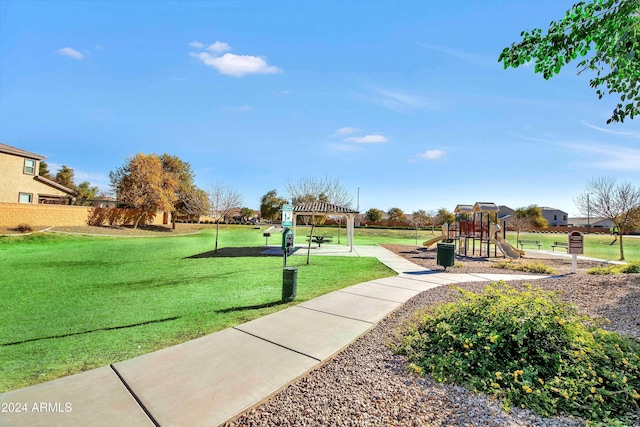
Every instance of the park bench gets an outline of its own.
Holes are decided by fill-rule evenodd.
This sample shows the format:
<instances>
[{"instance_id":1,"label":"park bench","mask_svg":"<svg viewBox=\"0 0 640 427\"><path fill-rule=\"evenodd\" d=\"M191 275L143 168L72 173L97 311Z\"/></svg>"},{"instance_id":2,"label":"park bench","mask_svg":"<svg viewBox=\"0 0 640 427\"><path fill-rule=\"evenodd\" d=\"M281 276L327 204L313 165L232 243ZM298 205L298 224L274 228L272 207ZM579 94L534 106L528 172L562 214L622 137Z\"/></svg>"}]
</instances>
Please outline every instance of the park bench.
<instances>
[{"instance_id":1,"label":"park bench","mask_svg":"<svg viewBox=\"0 0 640 427\"><path fill-rule=\"evenodd\" d=\"M558 247L566 249L568 252L568 242L559 242L555 241L551 246L553 251L555 251L555 247Z\"/></svg>"},{"instance_id":2,"label":"park bench","mask_svg":"<svg viewBox=\"0 0 640 427\"><path fill-rule=\"evenodd\" d=\"M534 245L538 247L539 250L541 248L541 244L540 241L534 240L518 240L518 244L522 250L523 248L524 250L524 245L529 245L533 246Z\"/></svg>"},{"instance_id":3,"label":"park bench","mask_svg":"<svg viewBox=\"0 0 640 427\"><path fill-rule=\"evenodd\" d=\"M310 241L313 243L317 243L319 248L321 245L323 243L329 243L333 240L331 238L323 236L313 236L311 237L313 238L305 240L308 242Z\"/></svg>"}]
</instances>

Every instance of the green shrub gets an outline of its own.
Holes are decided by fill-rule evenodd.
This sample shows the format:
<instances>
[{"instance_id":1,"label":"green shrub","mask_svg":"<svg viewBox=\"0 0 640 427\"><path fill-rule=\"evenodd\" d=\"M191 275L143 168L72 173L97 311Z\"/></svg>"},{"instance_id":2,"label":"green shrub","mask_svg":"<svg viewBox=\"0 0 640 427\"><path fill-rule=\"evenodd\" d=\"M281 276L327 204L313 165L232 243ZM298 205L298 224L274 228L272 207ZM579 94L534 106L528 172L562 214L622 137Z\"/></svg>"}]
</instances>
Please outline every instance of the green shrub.
<instances>
[{"instance_id":1,"label":"green shrub","mask_svg":"<svg viewBox=\"0 0 640 427\"><path fill-rule=\"evenodd\" d=\"M627 264L620 267L620 273L630 274L635 273L640 273L640 262L632 262Z\"/></svg>"},{"instance_id":2,"label":"green shrub","mask_svg":"<svg viewBox=\"0 0 640 427\"><path fill-rule=\"evenodd\" d=\"M539 261L527 263L515 263L511 261L500 261L502 262L493 263L490 267L502 269L507 269L517 271L542 274L556 274L557 272L552 268Z\"/></svg>"},{"instance_id":3,"label":"green shrub","mask_svg":"<svg viewBox=\"0 0 640 427\"><path fill-rule=\"evenodd\" d=\"M21 233L29 233L33 231L31 226L30 225L25 223L20 223L22 224L19 224L13 229Z\"/></svg>"},{"instance_id":4,"label":"green shrub","mask_svg":"<svg viewBox=\"0 0 640 427\"><path fill-rule=\"evenodd\" d=\"M598 275L626 274L640 273L640 262L633 262L623 265L612 265L595 267L586 271L587 274Z\"/></svg>"},{"instance_id":5,"label":"green shrub","mask_svg":"<svg viewBox=\"0 0 640 427\"><path fill-rule=\"evenodd\" d=\"M572 414L593 421L604 421L623 418L626 412L637 410L640 399L640 344L632 339L598 328L596 321L577 314L574 307L561 301L556 293L526 286L524 291L519 291L503 282L488 285L481 295L459 289L461 296L458 301L433 307L416 315L405 327L402 337L396 345L396 351L407 356L411 369L419 373L432 375L439 382L454 382L501 399L506 410L513 406L527 407L544 416L562 413Z\"/></svg>"},{"instance_id":6,"label":"green shrub","mask_svg":"<svg viewBox=\"0 0 640 427\"><path fill-rule=\"evenodd\" d=\"M587 274L598 275L608 275L617 274L618 272L618 266L612 265L608 265L610 266L600 266L592 268L586 271Z\"/></svg>"}]
</instances>

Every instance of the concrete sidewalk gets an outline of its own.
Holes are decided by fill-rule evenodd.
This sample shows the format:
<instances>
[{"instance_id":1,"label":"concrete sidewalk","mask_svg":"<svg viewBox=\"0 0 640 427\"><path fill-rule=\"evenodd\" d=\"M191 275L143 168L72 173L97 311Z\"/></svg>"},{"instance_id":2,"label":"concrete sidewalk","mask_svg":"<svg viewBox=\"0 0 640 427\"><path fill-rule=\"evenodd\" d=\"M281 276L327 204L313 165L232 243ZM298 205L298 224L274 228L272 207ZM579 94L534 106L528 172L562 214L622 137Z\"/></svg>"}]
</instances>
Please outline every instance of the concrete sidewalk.
<instances>
[{"instance_id":1,"label":"concrete sidewalk","mask_svg":"<svg viewBox=\"0 0 640 427\"><path fill-rule=\"evenodd\" d=\"M351 252L344 246L328 245L314 250L314 255L334 255L375 257L397 272L397 276L360 283L229 329L119 363L0 395L0 426L148 426L207 426L218 425L254 406L321 364L373 327L393 310L422 291L445 284L474 281L514 280L543 278L548 276L497 274L441 274L416 265L379 246L358 246ZM306 255L306 251L300 250L297 255Z\"/></svg>"}]
</instances>

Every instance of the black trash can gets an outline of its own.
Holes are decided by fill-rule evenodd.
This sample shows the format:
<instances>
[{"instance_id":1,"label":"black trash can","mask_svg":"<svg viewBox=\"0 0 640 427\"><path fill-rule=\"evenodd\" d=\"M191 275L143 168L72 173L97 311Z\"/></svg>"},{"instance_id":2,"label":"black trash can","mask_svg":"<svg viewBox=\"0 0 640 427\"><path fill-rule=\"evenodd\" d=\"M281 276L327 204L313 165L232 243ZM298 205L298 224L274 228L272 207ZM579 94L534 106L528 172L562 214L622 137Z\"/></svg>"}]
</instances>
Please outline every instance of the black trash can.
<instances>
[{"instance_id":1,"label":"black trash can","mask_svg":"<svg viewBox=\"0 0 640 427\"><path fill-rule=\"evenodd\" d=\"M295 301L297 294L297 267L285 267L283 270L282 300L283 301Z\"/></svg>"},{"instance_id":2,"label":"black trash can","mask_svg":"<svg viewBox=\"0 0 640 427\"><path fill-rule=\"evenodd\" d=\"M446 271L446 267L453 267L455 263L455 244L451 243L437 243L437 265L443 266Z\"/></svg>"}]
</instances>

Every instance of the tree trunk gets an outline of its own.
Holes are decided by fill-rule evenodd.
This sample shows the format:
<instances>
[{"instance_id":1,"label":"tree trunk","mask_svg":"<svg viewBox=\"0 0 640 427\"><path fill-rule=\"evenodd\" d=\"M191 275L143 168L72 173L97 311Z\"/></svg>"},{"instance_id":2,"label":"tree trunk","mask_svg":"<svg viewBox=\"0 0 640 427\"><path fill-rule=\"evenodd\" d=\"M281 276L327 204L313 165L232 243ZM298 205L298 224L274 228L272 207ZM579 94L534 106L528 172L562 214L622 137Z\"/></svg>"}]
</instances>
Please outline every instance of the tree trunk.
<instances>
[{"instance_id":1,"label":"tree trunk","mask_svg":"<svg viewBox=\"0 0 640 427\"><path fill-rule=\"evenodd\" d=\"M311 230L309 236L308 248L307 259L306 264L309 265L310 263L310 253L312 238L315 226L315 221L312 221L312 225Z\"/></svg>"},{"instance_id":2,"label":"tree trunk","mask_svg":"<svg viewBox=\"0 0 640 427\"><path fill-rule=\"evenodd\" d=\"M145 211L141 211L141 213L137 216L135 221L134 224L134 229L137 229L138 226L140 221L145 214Z\"/></svg>"},{"instance_id":3,"label":"tree trunk","mask_svg":"<svg viewBox=\"0 0 640 427\"><path fill-rule=\"evenodd\" d=\"M218 242L219 224L219 219L216 223L216 228L215 243L215 247L214 252L217 252L218 248Z\"/></svg>"},{"instance_id":4,"label":"tree trunk","mask_svg":"<svg viewBox=\"0 0 640 427\"><path fill-rule=\"evenodd\" d=\"M625 260L623 246L623 236L622 231L619 231L619 241L620 257L620 261L624 261ZM622 230L620 229L622 228L618 227L619 230Z\"/></svg>"}]
</instances>

